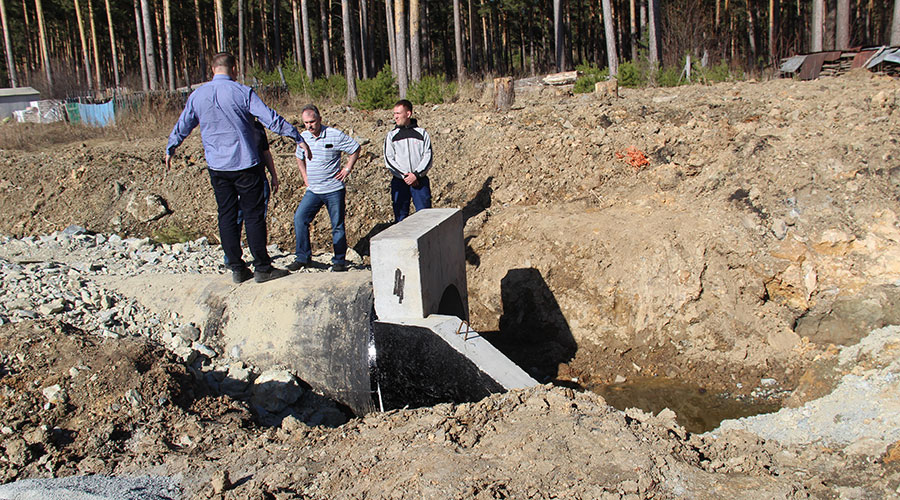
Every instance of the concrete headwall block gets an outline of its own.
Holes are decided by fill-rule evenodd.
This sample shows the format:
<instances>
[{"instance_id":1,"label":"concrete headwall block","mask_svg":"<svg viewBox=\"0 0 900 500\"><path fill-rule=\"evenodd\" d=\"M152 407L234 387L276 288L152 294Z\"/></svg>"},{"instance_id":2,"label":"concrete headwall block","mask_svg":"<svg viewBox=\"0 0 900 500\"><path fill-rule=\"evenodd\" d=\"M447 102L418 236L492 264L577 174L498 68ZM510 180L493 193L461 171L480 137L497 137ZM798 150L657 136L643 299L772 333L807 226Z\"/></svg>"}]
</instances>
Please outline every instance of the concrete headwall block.
<instances>
[{"instance_id":1,"label":"concrete headwall block","mask_svg":"<svg viewBox=\"0 0 900 500\"><path fill-rule=\"evenodd\" d=\"M468 320L468 306L462 212L457 209L424 209L373 237L370 243L372 274L376 312L380 321L388 321L407 318L424 318L432 314L445 314Z\"/></svg>"}]
</instances>

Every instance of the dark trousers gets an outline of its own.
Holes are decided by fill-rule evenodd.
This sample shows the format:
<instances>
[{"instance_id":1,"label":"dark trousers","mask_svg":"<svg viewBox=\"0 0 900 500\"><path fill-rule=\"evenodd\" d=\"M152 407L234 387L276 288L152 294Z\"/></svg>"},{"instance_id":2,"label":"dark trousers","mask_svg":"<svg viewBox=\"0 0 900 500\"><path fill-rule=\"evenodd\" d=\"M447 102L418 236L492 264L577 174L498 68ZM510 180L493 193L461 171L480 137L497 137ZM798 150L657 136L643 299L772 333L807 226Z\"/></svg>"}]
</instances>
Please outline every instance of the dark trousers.
<instances>
[{"instance_id":1,"label":"dark trousers","mask_svg":"<svg viewBox=\"0 0 900 500\"><path fill-rule=\"evenodd\" d=\"M266 248L267 234L265 215L266 202L264 194L265 170L261 164L247 169L236 171L220 171L208 169L218 208L218 222L221 243L231 270L237 270L247 266L242 259L241 240L241 226L238 222L238 210L242 212L247 235L247 242L254 259L253 264L256 271L265 272L272 271L271 260Z\"/></svg>"},{"instance_id":2,"label":"dark trousers","mask_svg":"<svg viewBox=\"0 0 900 500\"><path fill-rule=\"evenodd\" d=\"M418 187L409 186L404 180L396 177L392 177L390 186L391 192L392 205L395 217L395 222L399 222L406 218L409 214L410 208L410 201L412 200L417 211L422 209L431 208L431 196L430 183L427 177L420 178Z\"/></svg>"}]
</instances>

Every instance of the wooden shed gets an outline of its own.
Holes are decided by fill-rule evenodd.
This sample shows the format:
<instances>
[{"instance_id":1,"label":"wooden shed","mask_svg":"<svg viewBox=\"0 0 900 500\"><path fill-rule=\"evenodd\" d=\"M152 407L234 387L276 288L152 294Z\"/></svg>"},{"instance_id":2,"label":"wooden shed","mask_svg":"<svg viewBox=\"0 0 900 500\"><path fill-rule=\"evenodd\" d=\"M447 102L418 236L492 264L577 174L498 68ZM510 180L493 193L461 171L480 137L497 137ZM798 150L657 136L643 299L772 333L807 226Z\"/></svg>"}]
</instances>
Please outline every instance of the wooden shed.
<instances>
[{"instance_id":1,"label":"wooden shed","mask_svg":"<svg viewBox=\"0 0 900 500\"><path fill-rule=\"evenodd\" d=\"M14 111L25 109L29 107L30 102L40 100L40 93L32 87L19 87L15 88L0 88L0 119L4 119L13 115Z\"/></svg>"}]
</instances>

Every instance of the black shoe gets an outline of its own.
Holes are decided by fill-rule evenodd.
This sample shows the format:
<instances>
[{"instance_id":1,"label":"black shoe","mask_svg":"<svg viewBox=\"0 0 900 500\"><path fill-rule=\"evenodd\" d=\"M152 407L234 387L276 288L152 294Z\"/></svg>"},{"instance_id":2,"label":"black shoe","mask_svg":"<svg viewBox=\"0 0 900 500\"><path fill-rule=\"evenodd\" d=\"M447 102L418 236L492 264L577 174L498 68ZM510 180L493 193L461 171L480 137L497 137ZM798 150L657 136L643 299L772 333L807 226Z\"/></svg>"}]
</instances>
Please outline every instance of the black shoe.
<instances>
[{"instance_id":1,"label":"black shoe","mask_svg":"<svg viewBox=\"0 0 900 500\"><path fill-rule=\"evenodd\" d=\"M273 268L267 272L256 271L253 273L255 282L262 283L283 277L287 276L291 273L285 269Z\"/></svg>"},{"instance_id":2,"label":"black shoe","mask_svg":"<svg viewBox=\"0 0 900 500\"><path fill-rule=\"evenodd\" d=\"M232 270L232 278L234 283L241 283L248 280L254 276L254 272L253 274L248 267L244 267L236 270Z\"/></svg>"},{"instance_id":3,"label":"black shoe","mask_svg":"<svg viewBox=\"0 0 900 500\"><path fill-rule=\"evenodd\" d=\"M343 272L347 271L349 267L347 263L345 262L343 263L337 263L333 264L331 268L331 272Z\"/></svg>"},{"instance_id":4,"label":"black shoe","mask_svg":"<svg viewBox=\"0 0 900 500\"><path fill-rule=\"evenodd\" d=\"M311 262L307 261L308 262L294 261L286 266L289 271L295 272L303 268L307 268L311 266Z\"/></svg>"}]
</instances>

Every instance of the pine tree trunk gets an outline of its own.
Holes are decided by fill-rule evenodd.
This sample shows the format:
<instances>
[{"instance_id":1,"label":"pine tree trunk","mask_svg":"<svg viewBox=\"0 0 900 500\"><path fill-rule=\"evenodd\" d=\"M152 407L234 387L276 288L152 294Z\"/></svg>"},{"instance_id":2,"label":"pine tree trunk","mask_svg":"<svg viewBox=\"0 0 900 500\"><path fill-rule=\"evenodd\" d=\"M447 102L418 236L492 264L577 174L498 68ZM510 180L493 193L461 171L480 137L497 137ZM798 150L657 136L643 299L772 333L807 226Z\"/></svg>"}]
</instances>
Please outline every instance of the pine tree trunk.
<instances>
[{"instance_id":1,"label":"pine tree trunk","mask_svg":"<svg viewBox=\"0 0 900 500\"><path fill-rule=\"evenodd\" d=\"M91 42L93 54L95 83L98 89L102 87L100 68L98 46L96 34L96 27L92 5L93 1L91 0L87 0L88 6L89 23L91 35Z\"/></svg>"},{"instance_id":2,"label":"pine tree trunk","mask_svg":"<svg viewBox=\"0 0 900 500\"><path fill-rule=\"evenodd\" d=\"M769 0L769 11L768 34L767 38L768 48L769 62L774 65L776 61L776 39L775 37L777 28L779 21L778 17L779 15L778 0Z\"/></svg>"},{"instance_id":3,"label":"pine tree trunk","mask_svg":"<svg viewBox=\"0 0 900 500\"><path fill-rule=\"evenodd\" d=\"M291 0L292 25L293 29L293 49L294 61L298 67L302 65L301 44L301 33L298 4L297 0Z\"/></svg>"},{"instance_id":4,"label":"pine tree trunk","mask_svg":"<svg viewBox=\"0 0 900 500\"><path fill-rule=\"evenodd\" d=\"M303 34L304 56L304 63L307 76L311 83L313 79L311 42L309 23L308 10L308 0L301 0L301 15Z\"/></svg>"},{"instance_id":5,"label":"pine tree trunk","mask_svg":"<svg viewBox=\"0 0 900 500\"><path fill-rule=\"evenodd\" d=\"M216 42L217 52L225 52L224 20L224 9L222 0L215 0L215 16Z\"/></svg>"},{"instance_id":6,"label":"pine tree trunk","mask_svg":"<svg viewBox=\"0 0 900 500\"><path fill-rule=\"evenodd\" d=\"M392 5L392 0L385 0L386 25L391 68L395 78L398 76L398 67L396 45L395 23Z\"/></svg>"},{"instance_id":7,"label":"pine tree trunk","mask_svg":"<svg viewBox=\"0 0 900 500\"><path fill-rule=\"evenodd\" d=\"M163 53L165 45L164 36L164 26L161 17L161 10L157 4L154 10L154 15L156 39L156 46L158 49L158 73L160 84L159 89L168 88L168 74L164 66L165 64L165 54Z\"/></svg>"},{"instance_id":8,"label":"pine tree trunk","mask_svg":"<svg viewBox=\"0 0 900 500\"><path fill-rule=\"evenodd\" d=\"M244 7L244 0L237 0L238 20L238 57L239 77L242 82L245 80L245 63L246 57L245 50L245 30Z\"/></svg>"},{"instance_id":9,"label":"pine tree trunk","mask_svg":"<svg viewBox=\"0 0 900 500\"><path fill-rule=\"evenodd\" d=\"M836 49L841 50L847 50L850 46L850 0L837 0L836 13Z\"/></svg>"},{"instance_id":10,"label":"pine tree trunk","mask_svg":"<svg viewBox=\"0 0 900 500\"><path fill-rule=\"evenodd\" d=\"M151 17L148 0L140 0L142 14L143 24L144 44L146 56L147 71L150 91L157 91L158 82L157 73L155 63L155 53Z\"/></svg>"},{"instance_id":11,"label":"pine tree trunk","mask_svg":"<svg viewBox=\"0 0 900 500\"><path fill-rule=\"evenodd\" d=\"M166 43L166 53L168 77L168 88L170 92L174 92L176 87L175 82L175 75L173 49L172 31L170 5L170 0L163 0L165 33Z\"/></svg>"},{"instance_id":12,"label":"pine tree trunk","mask_svg":"<svg viewBox=\"0 0 900 500\"><path fill-rule=\"evenodd\" d=\"M201 80L205 80L206 70L207 72L205 57L204 43L201 14L199 4L199 0L194 0L195 16L196 29L197 33L198 53L198 62Z\"/></svg>"},{"instance_id":13,"label":"pine tree trunk","mask_svg":"<svg viewBox=\"0 0 900 500\"><path fill-rule=\"evenodd\" d=\"M344 46L345 75L347 83L347 98L348 102L353 102L357 100L356 77L353 50L353 39L351 27L351 20L352 18L349 0L341 0L342 16L342 22Z\"/></svg>"},{"instance_id":14,"label":"pine tree trunk","mask_svg":"<svg viewBox=\"0 0 900 500\"><path fill-rule=\"evenodd\" d=\"M46 30L43 15L41 0L35 0L36 12L39 32L40 48L42 60L42 64L44 69L48 84L48 91L52 92L53 84L52 74L50 66L50 62Z\"/></svg>"},{"instance_id":15,"label":"pine tree trunk","mask_svg":"<svg viewBox=\"0 0 900 500\"><path fill-rule=\"evenodd\" d=\"M457 80L461 82L465 79L465 71L463 55L462 33L460 7L460 0L453 0L454 30L456 64Z\"/></svg>"},{"instance_id":16,"label":"pine tree trunk","mask_svg":"<svg viewBox=\"0 0 900 500\"><path fill-rule=\"evenodd\" d=\"M635 0L629 0L630 30L631 61L637 61L638 57L638 37L636 11L636 7Z\"/></svg>"},{"instance_id":17,"label":"pine tree trunk","mask_svg":"<svg viewBox=\"0 0 900 500\"><path fill-rule=\"evenodd\" d=\"M411 78L412 82L417 82L421 80L422 73L420 51L420 28L419 15L420 11L419 0L410 0L409 5L409 24L410 46Z\"/></svg>"},{"instance_id":18,"label":"pine tree trunk","mask_svg":"<svg viewBox=\"0 0 900 500\"><path fill-rule=\"evenodd\" d=\"M651 64L655 64L659 62L657 20L658 11L657 4L658 0L648 0L648 19L649 41L649 60Z\"/></svg>"},{"instance_id":19,"label":"pine tree trunk","mask_svg":"<svg viewBox=\"0 0 900 500\"><path fill-rule=\"evenodd\" d=\"M93 89L93 82L89 55L80 8L79 2L78 0L74 0L74 5L76 17L76 21L78 25L78 33L81 45L82 52L87 86L89 89Z\"/></svg>"},{"instance_id":20,"label":"pine tree trunk","mask_svg":"<svg viewBox=\"0 0 900 500\"><path fill-rule=\"evenodd\" d=\"M553 0L554 32L554 42L556 62L556 71L560 72L564 71L566 64L565 58L564 37L561 0Z\"/></svg>"},{"instance_id":21,"label":"pine tree trunk","mask_svg":"<svg viewBox=\"0 0 900 500\"><path fill-rule=\"evenodd\" d=\"M149 77L147 67L145 40L143 28L143 17L140 4L140 0L134 0L135 17L137 38L138 38L139 57L143 91L145 92L149 91Z\"/></svg>"},{"instance_id":22,"label":"pine tree trunk","mask_svg":"<svg viewBox=\"0 0 900 500\"><path fill-rule=\"evenodd\" d=\"M824 13L824 0L813 0L813 7L811 27L811 42L810 44L812 52L819 52L823 50L823 35Z\"/></svg>"},{"instance_id":23,"label":"pine tree trunk","mask_svg":"<svg viewBox=\"0 0 900 500\"><path fill-rule=\"evenodd\" d=\"M748 41L750 49L751 58L750 65L755 67L756 63L757 50L755 36L755 20L752 5L748 5L747 8L748 21L747 28Z\"/></svg>"},{"instance_id":24,"label":"pine tree trunk","mask_svg":"<svg viewBox=\"0 0 900 500\"><path fill-rule=\"evenodd\" d=\"M320 9L321 35L323 48L324 66L326 78L330 77L332 73L331 57L330 50L329 28L330 0L320 0Z\"/></svg>"},{"instance_id":25,"label":"pine tree trunk","mask_svg":"<svg viewBox=\"0 0 900 500\"><path fill-rule=\"evenodd\" d=\"M617 77L618 71L618 60L617 55L615 33L613 17L611 10L610 0L601 0L601 4L603 15L606 43L607 54L609 73L610 77Z\"/></svg>"},{"instance_id":26,"label":"pine tree trunk","mask_svg":"<svg viewBox=\"0 0 900 500\"><path fill-rule=\"evenodd\" d=\"M36 69L36 59L38 58L37 53L39 53L39 42L32 37L30 23L27 8L26 0L22 0L22 5L26 43L26 68L32 71Z\"/></svg>"},{"instance_id":27,"label":"pine tree trunk","mask_svg":"<svg viewBox=\"0 0 900 500\"><path fill-rule=\"evenodd\" d=\"M114 30L109 2L109 0L105 0L105 4L107 17L110 42L110 47L112 58L114 82L117 89L120 87L120 81L118 63L118 58Z\"/></svg>"},{"instance_id":28,"label":"pine tree trunk","mask_svg":"<svg viewBox=\"0 0 900 500\"><path fill-rule=\"evenodd\" d=\"M265 69L269 69L271 68L269 56L269 52L268 29L266 11L266 0L259 0L260 14L260 24L262 48L261 52L262 58L262 63Z\"/></svg>"},{"instance_id":29,"label":"pine tree trunk","mask_svg":"<svg viewBox=\"0 0 900 500\"><path fill-rule=\"evenodd\" d=\"M5 0L0 0L0 22L2 22L2 26L4 37L4 42L10 86L14 88L18 87L18 83L9 33Z\"/></svg>"},{"instance_id":30,"label":"pine tree trunk","mask_svg":"<svg viewBox=\"0 0 900 500\"><path fill-rule=\"evenodd\" d=\"M362 76L363 79L369 79L369 65L370 58L368 53L370 41L369 42L368 14L368 10L367 6L368 0L360 0L360 7L359 11L360 21L360 44Z\"/></svg>"},{"instance_id":31,"label":"pine tree trunk","mask_svg":"<svg viewBox=\"0 0 900 500\"><path fill-rule=\"evenodd\" d=\"M474 73L478 71L478 64L477 66L474 20L474 13L473 2L472 0L468 0L468 19L467 26L469 46L469 69L470 73ZM524 55L522 61L524 65Z\"/></svg>"},{"instance_id":32,"label":"pine tree trunk","mask_svg":"<svg viewBox=\"0 0 900 500\"><path fill-rule=\"evenodd\" d=\"M890 36L890 46L896 46L900 45L900 0L894 0L893 12L891 25Z\"/></svg>"},{"instance_id":33,"label":"pine tree trunk","mask_svg":"<svg viewBox=\"0 0 900 500\"><path fill-rule=\"evenodd\" d=\"M395 0L394 6L396 43L395 41L396 53L399 97L406 98L408 89L408 76L406 51L406 34L405 30L406 16L404 0Z\"/></svg>"},{"instance_id":34,"label":"pine tree trunk","mask_svg":"<svg viewBox=\"0 0 900 500\"><path fill-rule=\"evenodd\" d=\"M280 18L280 9L278 4L278 0L272 0L273 37L274 53L274 64L280 67L282 63L281 39Z\"/></svg>"}]
</instances>

